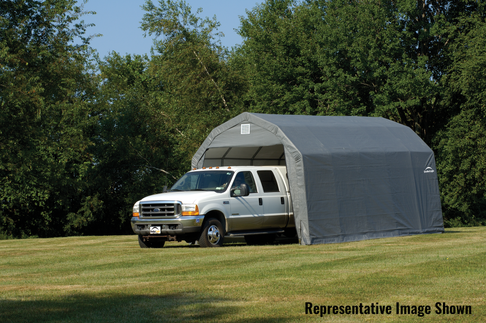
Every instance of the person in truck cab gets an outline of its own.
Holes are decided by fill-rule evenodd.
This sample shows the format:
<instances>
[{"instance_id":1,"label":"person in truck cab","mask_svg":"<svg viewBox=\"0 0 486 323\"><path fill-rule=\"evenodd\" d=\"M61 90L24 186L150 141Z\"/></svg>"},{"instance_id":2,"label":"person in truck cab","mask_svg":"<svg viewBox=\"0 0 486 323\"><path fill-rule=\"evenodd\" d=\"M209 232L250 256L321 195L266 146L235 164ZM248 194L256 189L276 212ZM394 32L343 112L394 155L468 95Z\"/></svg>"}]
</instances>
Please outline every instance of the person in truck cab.
<instances>
[{"instance_id":1,"label":"person in truck cab","mask_svg":"<svg viewBox=\"0 0 486 323\"><path fill-rule=\"evenodd\" d=\"M241 186L241 184L246 184L243 173L238 173L236 177L232 187L233 188L239 189Z\"/></svg>"},{"instance_id":2,"label":"person in truck cab","mask_svg":"<svg viewBox=\"0 0 486 323\"><path fill-rule=\"evenodd\" d=\"M241 187L241 184L245 184L248 186L246 183L243 173L240 173L236 175L236 177L234 181L231 189L234 190L235 190L236 195L237 193L238 195Z\"/></svg>"}]
</instances>

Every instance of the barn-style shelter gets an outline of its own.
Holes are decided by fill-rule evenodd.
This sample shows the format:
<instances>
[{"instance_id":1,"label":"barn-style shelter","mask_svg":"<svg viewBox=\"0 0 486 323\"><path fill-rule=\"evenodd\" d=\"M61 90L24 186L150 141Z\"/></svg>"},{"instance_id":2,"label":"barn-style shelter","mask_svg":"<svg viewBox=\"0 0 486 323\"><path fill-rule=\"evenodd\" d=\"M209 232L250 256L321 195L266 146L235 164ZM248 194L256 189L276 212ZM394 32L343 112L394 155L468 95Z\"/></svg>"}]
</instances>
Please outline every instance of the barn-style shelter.
<instances>
[{"instance_id":1,"label":"barn-style shelter","mask_svg":"<svg viewBox=\"0 0 486 323\"><path fill-rule=\"evenodd\" d=\"M212 130L192 159L192 167L215 166L261 165L286 165L297 231L301 244L333 243L416 234L437 233L444 231L435 160L432 150L408 127L383 118L368 117L281 115L243 113Z\"/></svg>"}]
</instances>

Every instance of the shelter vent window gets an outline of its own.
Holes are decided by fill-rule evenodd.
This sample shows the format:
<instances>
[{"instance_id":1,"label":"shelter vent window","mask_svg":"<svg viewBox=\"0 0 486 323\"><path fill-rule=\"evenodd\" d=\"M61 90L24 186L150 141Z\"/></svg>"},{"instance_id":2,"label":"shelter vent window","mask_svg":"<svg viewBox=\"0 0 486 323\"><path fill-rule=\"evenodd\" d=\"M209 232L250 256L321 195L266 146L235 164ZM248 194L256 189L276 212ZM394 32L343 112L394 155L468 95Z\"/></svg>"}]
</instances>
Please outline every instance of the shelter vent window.
<instances>
[{"instance_id":1,"label":"shelter vent window","mask_svg":"<svg viewBox=\"0 0 486 323\"><path fill-rule=\"evenodd\" d=\"M272 171L257 171L259 177L263 187L263 189L265 193L274 192L280 192L279 189L276 179Z\"/></svg>"}]
</instances>

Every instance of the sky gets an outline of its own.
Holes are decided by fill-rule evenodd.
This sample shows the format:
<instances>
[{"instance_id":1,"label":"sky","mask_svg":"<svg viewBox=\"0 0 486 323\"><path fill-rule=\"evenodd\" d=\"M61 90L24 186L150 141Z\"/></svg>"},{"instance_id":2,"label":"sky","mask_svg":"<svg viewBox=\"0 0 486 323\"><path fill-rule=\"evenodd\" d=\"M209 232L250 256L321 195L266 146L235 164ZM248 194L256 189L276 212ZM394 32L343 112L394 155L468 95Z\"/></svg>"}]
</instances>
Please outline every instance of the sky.
<instances>
[{"instance_id":1,"label":"sky","mask_svg":"<svg viewBox=\"0 0 486 323\"><path fill-rule=\"evenodd\" d=\"M149 54L154 40L150 36L144 37L144 33L140 28L142 18L145 12L141 7L146 0L89 0L84 6L84 11L95 11L97 15L85 15L80 18L87 24L94 22L95 26L87 29L86 35L102 34L103 36L93 38L90 42L91 46L98 51L101 58L107 56L110 52L115 51L122 55L129 54ZM243 42L234 29L238 29L240 25L240 16L246 17L246 9L250 10L264 1L262 0L185 0L194 14L199 7L204 10L199 16L203 18L216 16L221 25L217 32L223 32L225 36L220 39L223 46L232 47ZM78 0L78 4L82 4L83 0ZM152 2L157 6L158 0Z\"/></svg>"}]
</instances>

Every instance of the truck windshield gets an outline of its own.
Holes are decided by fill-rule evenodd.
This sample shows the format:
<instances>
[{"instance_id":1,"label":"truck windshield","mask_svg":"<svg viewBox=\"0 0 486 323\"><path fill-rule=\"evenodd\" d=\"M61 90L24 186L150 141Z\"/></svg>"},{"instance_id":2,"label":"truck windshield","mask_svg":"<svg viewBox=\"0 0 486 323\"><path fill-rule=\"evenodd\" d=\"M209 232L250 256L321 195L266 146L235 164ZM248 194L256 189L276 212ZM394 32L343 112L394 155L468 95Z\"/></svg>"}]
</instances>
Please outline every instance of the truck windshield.
<instances>
[{"instance_id":1,"label":"truck windshield","mask_svg":"<svg viewBox=\"0 0 486 323\"><path fill-rule=\"evenodd\" d=\"M227 188L233 176L234 172L232 171L198 171L187 173L174 184L170 190L171 191L209 191L224 192Z\"/></svg>"}]
</instances>

